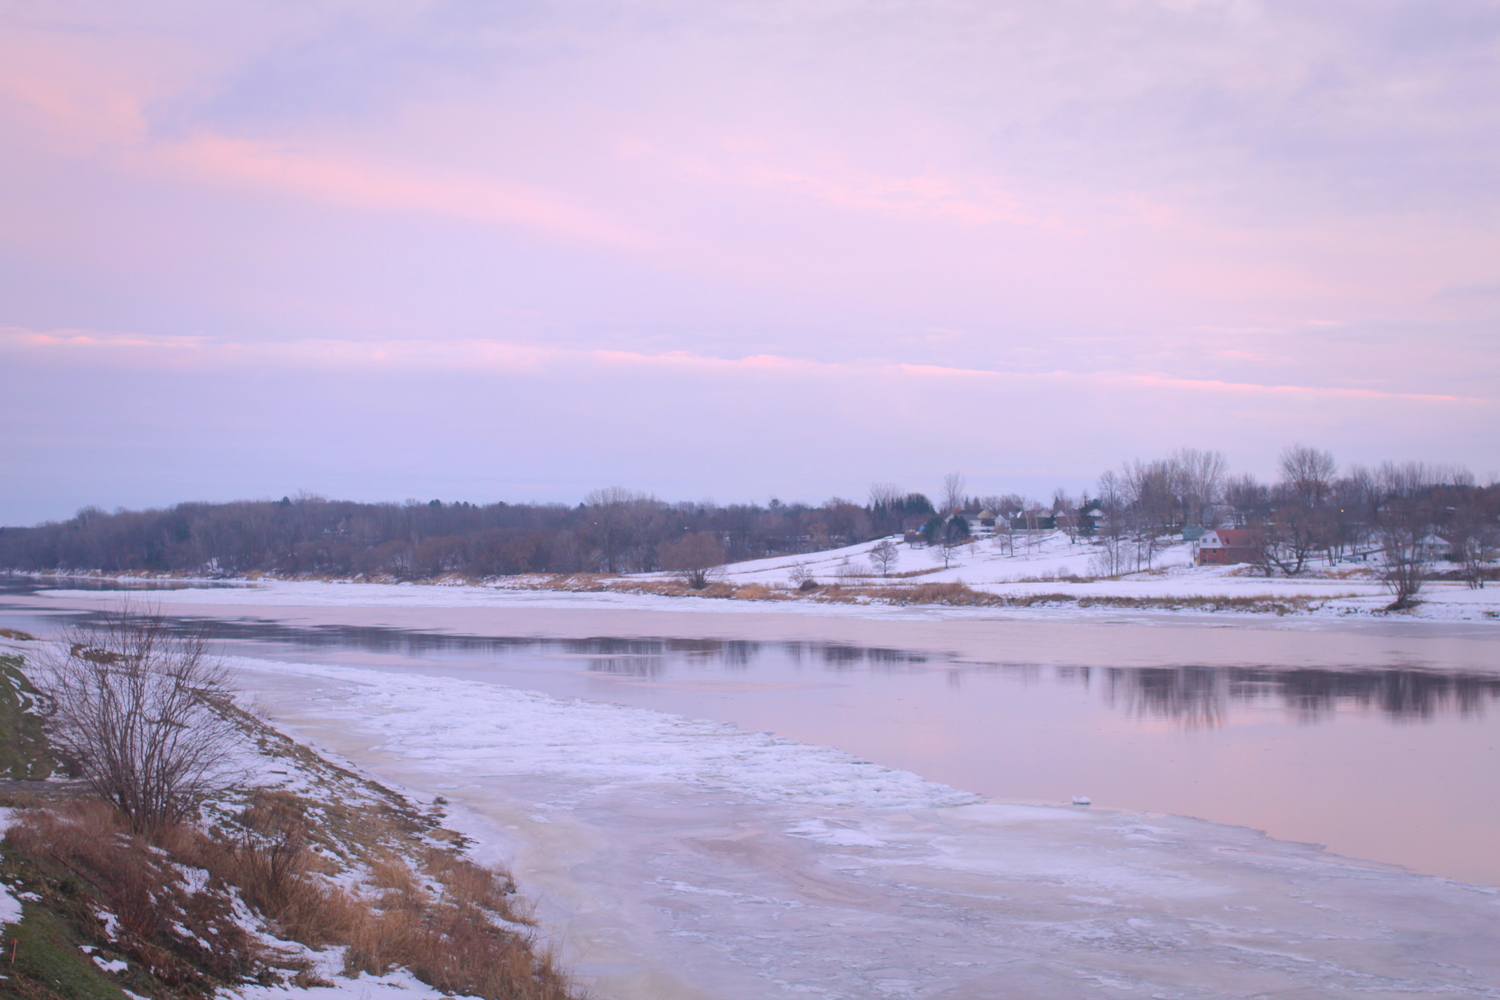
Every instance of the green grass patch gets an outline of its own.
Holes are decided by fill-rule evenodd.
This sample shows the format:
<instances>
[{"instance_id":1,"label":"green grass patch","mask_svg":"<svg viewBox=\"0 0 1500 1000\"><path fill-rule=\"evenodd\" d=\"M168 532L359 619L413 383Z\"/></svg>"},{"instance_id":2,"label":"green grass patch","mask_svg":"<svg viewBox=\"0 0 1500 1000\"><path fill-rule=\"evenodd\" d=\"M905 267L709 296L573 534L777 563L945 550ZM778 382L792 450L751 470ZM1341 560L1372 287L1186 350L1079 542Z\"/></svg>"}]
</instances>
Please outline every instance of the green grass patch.
<instances>
[{"instance_id":1,"label":"green grass patch","mask_svg":"<svg viewBox=\"0 0 1500 1000\"><path fill-rule=\"evenodd\" d=\"M0 984L0 997L16 997L37 1000L41 998L60 998L64 1000L126 1000L124 993L79 947L81 943L66 924L42 906L28 902L23 904L24 914L20 924L7 926L4 931L5 961L0 964L0 973L7 976ZM13 947L15 956L14 964L9 961Z\"/></svg>"},{"instance_id":2,"label":"green grass patch","mask_svg":"<svg viewBox=\"0 0 1500 1000\"><path fill-rule=\"evenodd\" d=\"M48 746L37 711L40 707L40 697L22 671L24 662L20 656L0 655L0 777L12 780L43 780L53 773L56 763L48 751Z\"/></svg>"}]
</instances>

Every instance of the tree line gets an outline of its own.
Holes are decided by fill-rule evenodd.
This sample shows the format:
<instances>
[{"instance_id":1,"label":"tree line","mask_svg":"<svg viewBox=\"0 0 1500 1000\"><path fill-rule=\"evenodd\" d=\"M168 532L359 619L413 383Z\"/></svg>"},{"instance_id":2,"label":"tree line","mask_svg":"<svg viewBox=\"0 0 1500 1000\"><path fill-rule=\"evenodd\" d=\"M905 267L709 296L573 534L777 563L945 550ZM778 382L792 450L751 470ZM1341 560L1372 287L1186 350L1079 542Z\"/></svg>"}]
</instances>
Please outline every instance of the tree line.
<instances>
[{"instance_id":1,"label":"tree line","mask_svg":"<svg viewBox=\"0 0 1500 1000\"><path fill-rule=\"evenodd\" d=\"M855 543L905 528L911 502L874 510L837 497L817 506L772 500L767 504L668 503L648 495L615 488L594 491L579 505L446 502L362 503L306 495L278 500L178 504L169 508L134 511L85 508L68 520L18 528L0 528L0 568L24 571L184 572L235 575L257 572L292 575L380 576L417 580L452 573L481 577L533 573L622 573L685 568L684 562L701 562L706 548L715 563L821 550Z\"/></svg>"},{"instance_id":2,"label":"tree line","mask_svg":"<svg viewBox=\"0 0 1500 1000\"><path fill-rule=\"evenodd\" d=\"M819 505L774 501L760 504L671 503L620 488L596 490L578 504L360 503L311 496L230 503L191 503L143 511L84 509L67 521L0 530L0 568L25 571L81 570L392 577L417 580L452 573L481 577L534 573L700 571L721 563L830 549L893 535L945 551L972 540L971 528L982 520L1011 552L1052 530L1094 543L1097 576L1149 569L1162 547L1180 541L1184 529L1246 528L1264 571L1294 575L1314 564L1378 558L1388 571L1406 566L1415 577L1434 559L1450 559L1473 585L1482 585L1500 540L1500 484L1480 485L1466 468L1407 462L1342 468L1328 452L1296 444L1282 451L1275 481L1231 473L1222 453L1183 448L1164 458L1132 461L1101 475L1094 488L1076 497L1059 488L1047 502L1017 494L971 495L962 473L947 474L936 499L886 483L872 484L865 504L835 497Z\"/></svg>"}]
</instances>

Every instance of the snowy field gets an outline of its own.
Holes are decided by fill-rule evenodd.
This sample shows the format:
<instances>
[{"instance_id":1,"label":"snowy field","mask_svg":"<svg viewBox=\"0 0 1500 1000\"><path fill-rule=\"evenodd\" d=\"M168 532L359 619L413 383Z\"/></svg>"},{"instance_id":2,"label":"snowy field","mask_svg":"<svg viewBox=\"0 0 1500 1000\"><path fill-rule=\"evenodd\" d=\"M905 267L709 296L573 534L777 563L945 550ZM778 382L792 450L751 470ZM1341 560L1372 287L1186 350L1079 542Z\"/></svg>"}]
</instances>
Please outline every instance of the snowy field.
<instances>
[{"instance_id":1,"label":"snowy field","mask_svg":"<svg viewBox=\"0 0 1500 1000\"><path fill-rule=\"evenodd\" d=\"M1122 597L1179 599L1206 597L1300 599L1316 605L1300 613L1325 615L1378 614L1392 601L1389 593L1366 563L1348 562L1334 566L1316 563L1298 577L1264 576L1248 565L1195 567L1192 543L1179 541L1156 550L1148 570L1097 580L1100 546L1070 539L1060 530L1030 535L1018 531L1013 538L985 537L955 548L946 568L938 549L901 545L889 582L871 564L872 541L829 551L730 564L722 575L725 582L783 587L803 573L823 584L843 582L861 586L958 582L981 592L1019 596L1059 594L1074 598ZM1473 591L1461 582L1426 582L1420 595L1422 603L1406 616L1439 620L1471 620L1500 617L1500 584ZM671 574L641 574L641 578L662 578Z\"/></svg>"},{"instance_id":2,"label":"snowy field","mask_svg":"<svg viewBox=\"0 0 1500 1000\"><path fill-rule=\"evenodd\" d=\"M889 577L882 577L869 558L876 541L831 550L731 563L715 578L739 587L755 584L776 590L778 611L783 609L801 579L856 588L896 588L958 583L980 592L1019 598L1058 595L1059 601L1007 609L1017 617L1057 617L1058 612L1115 615L1118 607L1079 607L1075 602L1111 598L1157 601L1228 600L1286 603L1276 613L1299 618L1381 617L1407 620L1500 623L1500 582L1476 590L1459 581L1425 581L1416 607L1393 614L1385 611L1393 597L1369 562L1348 561L1332 566L1315 561L1299 576L1265 575L1250 565L1195 566L1193 544L1179 540L1156 548L1148 569L1107 578L1099 576L1099 546L1056 531L982 537L952 550L945 564L937 549L901 544ZM675 573L659 572L599 578L595 583L545 576L506 577L480 583L440 580L418 583L373 583L358 581L178 581L241 585L176 591L153 591L149 601L166 604L327 607L474 608L513 606L733 612L760 612L768 602L744 597L731 601L631 593L630 583L653 584L677 579ZM864 599L825 601L815 595L797 601L796 614L866 617L923 618L972 615L972 608L931 605L920 608ZM1165 615L1199 613L1201 609L1160 607L1131 610ZM1225 616L1267 613L1226 607L1212 613ZM60 581L58 594L77 594Z\"/></svg>"}]
</instances>

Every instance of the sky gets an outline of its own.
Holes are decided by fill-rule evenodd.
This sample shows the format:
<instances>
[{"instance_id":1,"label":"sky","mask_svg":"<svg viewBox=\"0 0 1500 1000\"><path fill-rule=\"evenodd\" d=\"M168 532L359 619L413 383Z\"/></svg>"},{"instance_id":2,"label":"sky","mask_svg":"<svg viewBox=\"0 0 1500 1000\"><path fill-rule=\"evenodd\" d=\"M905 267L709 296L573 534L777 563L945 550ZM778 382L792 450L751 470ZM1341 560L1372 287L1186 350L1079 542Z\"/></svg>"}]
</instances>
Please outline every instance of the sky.
<instances>
[{"instance_id":1,"label":"sky","mask_svg":"<svg viewBox=\"0 0 1500 1000\"><path fill-rule=\"evenodd\" d=\"M0 525L66 518L76 510L311 493L357 500L577 501L591 489L618 485L676 500L863 499L871 481L936 492L945 472L962 471L972 492L1078 490L1120 463L1189 447L1224 451L1232 470L1269 477L1287 444L1327 448L1342 464L1414 459L1467 465L1483 479L1500 471L1500 10L1498 0L1006 0L433 2L0 0Z\"/></svg>"}]
</instances>

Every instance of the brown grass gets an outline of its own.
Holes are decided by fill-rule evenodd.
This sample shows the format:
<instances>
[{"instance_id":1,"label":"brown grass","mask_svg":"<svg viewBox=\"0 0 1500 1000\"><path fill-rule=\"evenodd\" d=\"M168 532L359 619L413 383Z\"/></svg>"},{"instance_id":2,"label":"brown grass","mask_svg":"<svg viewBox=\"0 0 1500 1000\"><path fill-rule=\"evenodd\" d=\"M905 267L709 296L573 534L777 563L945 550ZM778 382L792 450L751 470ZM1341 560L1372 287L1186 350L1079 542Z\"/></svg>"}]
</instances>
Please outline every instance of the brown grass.
<instances>
[{"instance_id":1,"label":"brown grass","mask_svg":"<svg viewBox=\"0 0 1500 1000\"><path fill-rule=\"evenodd\" d=\"M1324 601L1358 595L1337 593L1314 599L1268 595L1242 596L1215 595L1168 597L1091 596L1056 592L1025 595L1004 595L975 590L960 582L901 584L859 584L848 580L824 585L813 583L804 589L774 589L754 583L737 587L721 582L706 590L692 591L677 581L646 580L575 576L539 579L530 584L534 589L599 590L667 596L705 596L757 600L808 600L837 603L873 602L900 605L943 605L1006 608L1064 606L1151 610L1236 611L1282 615L1301 611ZM1038 583L1090 583L1099 579L1058 572L1015 581ZM890 581L912 578L943 570L939 567L890 575Z\"/></svg>"},{"instance_id":2,"label":"brown grass","mask_svg":"<svg viewBox=\"0 0 1500 1000\"><path fill-rule=\"evenodd\" d=\"M309 803L285 792L257 792L238 818L245 831L238 841L220 844L205 861L210 870L241 887L246 899L274 921L283 935L313 947L347 943L346 971L381 974L400 966L439 990L503 1000L565 1000L571 993L549 957L535 953L529 914L517 910L514 884L506 874L474 863L454 850L428 846L409 859L387 846L400 838L399 823L375 809L357 809L334 820L363 828L363 843L342 844L360 858L365 874L361 885L352 890L333 885L325 876L334 863L310 848L318 836L306 813Z\"/></svg>"},{"instance_id":3,"label":"brown grass","mask_svg":"<svg viewBox=\"0 0 1500 1000\"><path fill-rule=\"evenodd\" d=\"M161 845L131 833L119 812L103 801L79 800L50 808L20 811L5 837L7 848L28 860L40 874L55 873L46 880L56 894L54 903L99 928L99 939L134 959L156 980L184 994L207 996L218 982L238 982L262 968L268 955L235 921L232 897L223 883L211 880L196 891L188 885ZM105 937L103 912L118 920L118 932L112 939ZM175 828L170 835L179 839L192 835Z\"/></svg>"},{"instance_id":4,"label":"brown grass","mask_svg":"<svg viewBox=\"0 0 1500 1000\"><path fill-rule=\"evenodd\" d=\"M778 595L769 588L760 584L748 584L738 588L733 595L735 599L746 600L772 600Z\"/></svg>"},{"instance_id":5,"label":"brown grass","mask_svg":"<svg viewBox=\"0 0 1500 1000\"><path fill-rule=\"evenodd\" d=\"M345 944L346 972L384 973L402 967L438 990L502 1000L568 1000L575 995L551 958L536 949L529 910L515 895L516 887L506 873L479 865L461 853L463 839L396 794L339 768L246 716L265 752L295 758L323 788L318 799L265 789L247 794L235 812L220 811L212 828L181 824L144 836L132 835L115 808L99 800L70 799L18 811L5 840L7 863L19 865L53 896L46 903L103 945L133 960L126 986L151 995L197 998L251 977L267 984L289 978L297 986L321 985L305 958L265 943L234 920L236 895L260 914L275 935L316 948ZM119 922L116 936L105 934L104 911ZM178 865L203 872L189 880Z\"/></svg>"}]
</instances>

